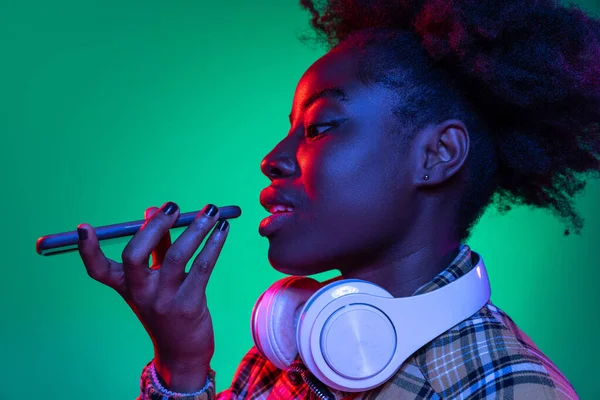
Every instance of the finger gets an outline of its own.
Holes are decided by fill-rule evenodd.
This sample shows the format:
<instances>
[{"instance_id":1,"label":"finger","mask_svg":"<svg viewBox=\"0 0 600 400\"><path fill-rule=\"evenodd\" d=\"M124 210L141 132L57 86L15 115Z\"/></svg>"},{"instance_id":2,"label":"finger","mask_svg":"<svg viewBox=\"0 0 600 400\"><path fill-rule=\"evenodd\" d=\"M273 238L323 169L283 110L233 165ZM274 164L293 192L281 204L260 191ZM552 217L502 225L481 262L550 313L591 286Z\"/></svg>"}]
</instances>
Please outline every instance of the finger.
<instances>
[{"instance_id":1,"label":"finger","mask_svg":"<svg viewBox=\"0 0 600 400\"><path fill-rule=\"evenodd\" d=\"M219 212L218 208L212 204L208 204L198 214L194 220L175 241L166 253L164 261L160 269L160 277L159 290L163 289L168 286L178 288L185 275L185 267L204 239L218 220Z\"/></svg>"},{"instance_id":2,"label":"finger","mask_svg":"<svg viewBox=\"0 0 600 400\"><path fill-rule=\"evenodd\" d=\"M164 261L165 254L171 245L171 240L170 231L166 231L168 232L162 237L157 246L152 253L152 258L151 269L156 269L160 267ZM150 207L146 209L144 218L148 220L160 209L157 207Z\"/></svg>"},{"instance_id":3,"label":"finger","mask_svg":"<svg viewBox=\"0 0 600 400\"><path fill-rule=\"evenodd\" d=\"M168 202L148 220L144 224L140 230L134 235L125 248L122 255L123 261L123 267L128 289L133 294L147 286L148 282L148 278L154 272L148 268L148 263L151 253L158 245L160 241L165 234L173 225L179 214L179 207L174 203Z\"/></svg>"},{"instance_id":4,"label":"finger","mask_svg":"<svg viewBox=\"0 0 600 400\"><path fill-rule=\"evenodd\" d=\"M125 297L126 291L126 286L122 264L109 259L106 257L100 248L98 240L94 230L90 225L84 224L80 224L77 229L79 235L78 250L81 258L86 268L88 275L95 280L115 289L119 294Z\"/></svg>"},{"instance_id":5,"label":"finger","mask_svg":"<svg viewBox=\"0 0 600 400\"><path fill-rule=\"evenodd\" d=\"M204 247L195 259L190 270L181 287L181 292L185 295L193 296L199 293L204 293L212 272L226 240L229 230L229 223L225 220L221 220L216 224L215 228L208 239Z\"/></svg>"},{"instance_id":6,"label":"finger","mask_svg":"<svg viewBox=\"0 0 600 400\"><path fill-rule=\"evenodd\" d=\"M158 207L150 207L146 209L144 213L144 218L145 220L149 220L159 209Z\"/></svg>"}]
</instances>

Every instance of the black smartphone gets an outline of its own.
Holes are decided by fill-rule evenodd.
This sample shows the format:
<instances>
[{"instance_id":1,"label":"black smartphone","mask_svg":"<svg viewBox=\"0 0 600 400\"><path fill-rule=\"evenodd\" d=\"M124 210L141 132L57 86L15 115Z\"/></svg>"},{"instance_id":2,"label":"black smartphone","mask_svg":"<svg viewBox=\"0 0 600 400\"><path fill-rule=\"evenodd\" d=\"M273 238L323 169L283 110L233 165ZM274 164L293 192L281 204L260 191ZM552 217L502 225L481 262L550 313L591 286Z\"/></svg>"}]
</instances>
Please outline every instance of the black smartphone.
<instances>
[{"instance_id":1,"label":"black smartphone","mask_svg":"<svg viewBox=\"0 0 600 400\"><path fill-rule=\"evenodd\" d=\"M47 256L77 251L78 247L78 235L77 231L66 232L48 235L38 238L36 245L36 249L37 253L43 256ZM147 220L139 220L137 221L127 222L93 228L94 229L99 241L103 241L131 236L137 232ZM220 214L220 219L230 219L239 217L241 214L241 208L237 206L225 206L219 208ZM193 221L200 211L194 211L192 212L182 213L176 221L172 228L177 228L187 226Z\"/></svg>"}]
</instances>

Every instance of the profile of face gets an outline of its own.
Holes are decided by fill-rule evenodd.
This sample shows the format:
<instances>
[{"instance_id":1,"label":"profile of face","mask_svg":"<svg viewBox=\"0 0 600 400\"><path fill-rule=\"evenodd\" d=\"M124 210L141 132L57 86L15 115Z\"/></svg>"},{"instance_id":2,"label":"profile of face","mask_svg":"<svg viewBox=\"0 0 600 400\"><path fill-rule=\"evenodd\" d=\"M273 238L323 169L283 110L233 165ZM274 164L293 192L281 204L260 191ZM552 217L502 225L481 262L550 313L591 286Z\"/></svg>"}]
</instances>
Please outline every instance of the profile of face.
<instances>
[{"instance_id":1,"label":"profile of face","mask_svg":"<svg viewBox=\"0 0 600 400\"><path fill-rule=\"evenodd\" d=\"M295 90L288 134L266 155L261 164L261 170L272 182L261 193L261 204L274 214L261 221L259 232L269 240L269 261L276 270L290 275L308 275L334 269L349 271L368 260L387 257L404 238L414 220L412 212L418 197L414 183L415 173L414 166L421 161L409 151L404 151L398 144L398 134L402 129L392 111L397 101L397 93L380 85L363 83L357 77L359 59L352 50L337 48L316 61L304 74Z\"/></svg>"}]
</instances>

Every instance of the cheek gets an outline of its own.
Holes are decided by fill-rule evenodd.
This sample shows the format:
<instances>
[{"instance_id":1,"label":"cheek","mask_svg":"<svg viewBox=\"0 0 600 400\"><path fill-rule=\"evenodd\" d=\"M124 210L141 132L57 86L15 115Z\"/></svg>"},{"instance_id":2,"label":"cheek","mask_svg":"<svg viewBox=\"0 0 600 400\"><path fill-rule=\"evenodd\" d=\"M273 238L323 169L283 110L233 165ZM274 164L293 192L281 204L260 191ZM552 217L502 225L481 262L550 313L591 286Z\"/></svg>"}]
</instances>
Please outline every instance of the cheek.
<instances>
[{"instance_id":1,"label":"cheek","mask_svg":"<svg viewBox=\"0 0 600 400\"><path fill-rule=\"evenodd\" d=\"M326 182L331 174L331 166L332 162L330 153L331 151L327 146L311 143L300 149L298 153L298 161L301 172L301 177L303 188L310 203L317 201L322 194L322 187L326 186Z\"/></svg>"},{"instance_id":2,"label":"cheek","mask_svg":"<svg viewBox=\"0 0 600 400\"><path fill-rule=\"evenodd\" d=\"M395 236L398 229L406 223L405 219L406 215L401 211L407 209L409 205L407 188L403 184L406 180L406 170L402 168L397 154L377 141L363 141L359 143L336 143L306 153L304 159L303 182L306 192L309 197L310 211L307 219L311 222L308 226L306 236L316 240L327 240L331 253L346 252L375 247Z\"/></svg>"},{"instance_id":3,"label":"cheek","mask_svg":"<svg viewBox=\"0 0 600 400\"><path fill-rule=\"evenodd\" d=\"M343 206L350 206L355 203L363 203L368 202L370 198L376 199L385 193L385 188L390 184L384 181L387 177L385 163L381 158L381 151L374 146L370 146L365 143L358 143L335 141L326 142L322 138L323 143L314 143L299 152L298 160L302 173L303 186L309 201L318 207L330 205Z\"/></svg>"}]
</instances>

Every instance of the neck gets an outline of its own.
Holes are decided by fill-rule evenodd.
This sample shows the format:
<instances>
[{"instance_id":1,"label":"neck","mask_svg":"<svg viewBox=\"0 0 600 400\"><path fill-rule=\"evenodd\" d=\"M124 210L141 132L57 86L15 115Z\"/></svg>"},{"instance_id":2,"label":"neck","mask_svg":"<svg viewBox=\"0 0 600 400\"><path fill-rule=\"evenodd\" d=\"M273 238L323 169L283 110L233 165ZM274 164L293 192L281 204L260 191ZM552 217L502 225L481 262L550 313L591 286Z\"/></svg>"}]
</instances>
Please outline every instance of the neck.
<instances>
[{"instance_id":1,"label":"neck","mask_svg":"<svg viewBox=\"0 0 600 400\"><path fill-rule=\"evenodd\" d=\"M369 281L385 289L394 297L405 297L410 296L419 288L432 280L435 276L448 267L458 254L460 242L456 241L430 241L428 244L390 251L388 255L383 256L378 260L370 262L359 267L341 271L343 278L354 278Z\"/></svg>"}]
</instances>

